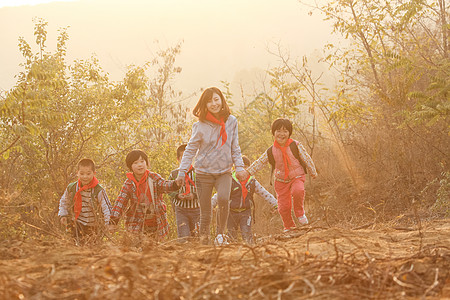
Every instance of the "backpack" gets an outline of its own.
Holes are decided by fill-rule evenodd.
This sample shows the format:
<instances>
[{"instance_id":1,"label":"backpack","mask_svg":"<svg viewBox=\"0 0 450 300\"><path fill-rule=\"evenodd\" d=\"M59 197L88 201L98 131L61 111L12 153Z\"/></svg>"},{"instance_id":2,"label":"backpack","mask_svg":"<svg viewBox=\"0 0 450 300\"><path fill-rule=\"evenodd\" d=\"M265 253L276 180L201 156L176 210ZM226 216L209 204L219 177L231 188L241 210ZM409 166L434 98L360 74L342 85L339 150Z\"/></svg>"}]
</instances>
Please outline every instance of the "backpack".
<instances>
[{"instance_id":1,"label":"backpack","mask_svg":"<svg viewBox=\"0 0 450 300\"><path fill-rule=\"evenodd\" d=\"M297 144L295 141L294 141L289 144L291 151L296 159L299 161L305 172L306 175L307 173L307 169L305 164L300 157L300 156ZM275 160L273 154L273 145L266 150L268 158L268 160L272 168L271 171L271 178L270 183L272 186L273 180L273 174L275 166Z\"/></svg>"},{"instance_id":2,"label":"backpack","mask_svg":"<svg viewBox=\"0 0 450 300\"><path fill-rule=\"evenodd\" d=\"M256 179L252 176L250 176L246 184L250 184L250 190L248 190L248 194L247 197L249 200L249 204L250 204L248 208L250 208L253 221L254 224L255 222L255 214L256 208L254 198L255 189L255 185ZM242 193L242 189L240 181L236 178L236 174L234 171L232 174L232 179L233 177L230 196L230 208L232 205L231 201L236 200L238 199L233 197L238 197L240 202L241 197ZM235 195L235 191L239 190L239 196Z\"/></svg>"}]
</instances>

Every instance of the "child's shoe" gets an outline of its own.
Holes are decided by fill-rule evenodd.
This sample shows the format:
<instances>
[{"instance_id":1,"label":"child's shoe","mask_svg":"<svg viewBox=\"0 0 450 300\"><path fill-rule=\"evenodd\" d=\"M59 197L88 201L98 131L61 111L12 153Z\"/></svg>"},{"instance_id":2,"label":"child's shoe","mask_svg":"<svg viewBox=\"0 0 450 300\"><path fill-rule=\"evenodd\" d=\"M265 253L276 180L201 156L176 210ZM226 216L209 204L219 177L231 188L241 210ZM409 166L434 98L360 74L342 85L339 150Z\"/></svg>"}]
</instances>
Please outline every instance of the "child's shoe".
<instances>
[{"instance_id":1,"label":"child's shoe","mask_svg":"<svg viewBox=\"0 0 450 300\"><path fill-rule=\"evenodd\" d=\"M229 242L227 240L227 236L224 234L218 234L215 239L214 242L215 245L217 246L221 246L229 244Z\"/></svg>"},{"instance_id":2,"label":"child's shoe","mask_svg":"<svg viewBox=\"0 0 450 300\"><path fill-rule=\"evenodd\" d=\"M305 214L303 216L299 217L298 218L299 223L302 225L307 225L309 223L307 218Z\"/></svg>"},{"instance_id":3,"label":"child's shoe","mask_svg":"<svg viewBox=\"0 0 450 300\"><path fill-rule=\"evenodd\" d=\"M296 229L296 227L292 227L290 228L286 228L282 231L285 233L291 232L292 231Z\"/></svg>"}]
</instances>

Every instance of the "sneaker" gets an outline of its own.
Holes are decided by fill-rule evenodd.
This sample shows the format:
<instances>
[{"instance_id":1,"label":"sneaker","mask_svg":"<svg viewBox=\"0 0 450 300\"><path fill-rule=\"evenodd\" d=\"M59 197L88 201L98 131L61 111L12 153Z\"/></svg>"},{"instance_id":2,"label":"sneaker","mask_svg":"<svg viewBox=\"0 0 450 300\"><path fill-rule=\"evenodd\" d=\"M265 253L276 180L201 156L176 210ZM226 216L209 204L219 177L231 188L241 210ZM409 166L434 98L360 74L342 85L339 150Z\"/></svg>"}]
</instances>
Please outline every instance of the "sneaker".
<instances>
[{"instance_id":1,"label":"sneaker","mask_svg":"<svg viewBox=\"0 0 450 300\"><path fill-rule=\"evenodd\" d=\"M227 238L225 234L218 234L215 239L214 242L214 243L216 246L220 246L229 244L229 241L228 243Z\"/></svg>"},{"instance_id":2,"label":"sneaker","mask_svg":"<svg viewBox=\"0 0 450 300\"><path fill-rule=\"evenodd\" d=\"M286 228L282 231L285 233L287 233L296 229L296 227L292 227L290 228Z\"/></svg>"},{"instance_id":3,"label":"sneaker","mask_svg":"<svg viewBox=\"0 0 450 300\"><path fill-rule=\"evenodd\" d=\"M307 218L305 214L303 216L299 217L298 218L299 223L302 225L307 225L309 223Z\"/></svg>"}]
</instances>

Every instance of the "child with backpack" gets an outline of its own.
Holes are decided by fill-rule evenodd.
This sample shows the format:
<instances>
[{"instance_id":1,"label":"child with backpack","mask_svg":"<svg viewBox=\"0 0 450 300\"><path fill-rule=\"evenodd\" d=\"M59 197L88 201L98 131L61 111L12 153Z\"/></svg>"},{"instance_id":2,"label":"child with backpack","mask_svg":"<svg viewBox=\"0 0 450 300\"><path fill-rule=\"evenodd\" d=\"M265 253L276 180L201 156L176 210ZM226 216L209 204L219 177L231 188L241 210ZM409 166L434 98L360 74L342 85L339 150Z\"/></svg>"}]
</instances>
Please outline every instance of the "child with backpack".
<instances>
[{"instance_id":1,"label":"child with backpack","mask_svg":"<svg viewBox=\"0 0 450 300\"><path fill-rule=\"evenodd\" d=\"M253 244L253 236L251 224L254 219L255 208L254 197L255 193L260 196L270 204L275 207L277 206L277 199L270 193L252 176L247 177L246 179L242 181L236 178L234 171L232 174L233 179L231 188L230 199L230 211L227 225L228 231L228 235L231 239L231 241L237 241L238 237L238 229L240 228L243 241L249 244ZM250 161L244 154L242 157L246 169L250 166ZM215 207L217 200L217 194L215 194L212 199L212 206Z\"/></svg>"},{"instance_id":2,"label":"child with backpack","mask_svg":"<svg viewBox=\"0 0 450 300\"><path fill-rule=\"evenodd\" d=\"M285 232L295 228L295 224L291 214L291 210L293 205L294 214L302 226L308 224L308 220L305 214L304 207L304 200L305 196L304 181L308 171L312 178L317 178L317 172L313 160L299 141L292 140L290 137L292 133L292 124L290 120L281 118L276 120L272 123L271 130L274 137L274 144L265 151L246 171L252 175L261 169L268 161L272 166L272 171L275 180L274 187L277 195L278 205L278 210L282 219Z\"/></svg>"},{"instance_id":3,"label":"child with backpack","mask_svg":"<svg viewBox=\"0 0 450 300\"><path fill-rule=\"evenodd\" d=\"M211 200L213 188L217 189L219 210L218 215L217 235L214 241L216 245L226 244L224 235L229 211L228 203L232 180L231 171L234 164L236 171L236 176L241 179L246 178L238 140L238 123L236 117L231 114L229 107L221 91L217 88L211 87L203 92L193 111L194 116L198 117L199 121L193 124L191 137L187 145L180 164L177 182L181 185L185 185L185 176L195 156L196 184L200 207L200 239L203 244L209 244L210 225L212 213Z\"/></svg>"},{"instance_id":4,"label":"child with backpack","mask_svg":"<svg viewBox=\"0 0 450 300\"><path fill-rule=\"evenodd\" d=\"M172 197L172 203L174 207L177 226L177 234L180 242L186 242L188 237L191 237L195 235L198 228L200 217L200 210L195 182L196 179L195 170L191 165L185 175L185 186L180 189L179 191L173 192L169 195ZM177 149L177 161L180 163L187 144L182 144ZM169 176L169 180L178 178L179 169L174 169Z\"/></svg>"},{"instance_id":5,"label":"child with backpack","mask_svg":"<svg viewBox=\"0 0 450 300\"><path fill-rule=\"evenodd\" d=\"M127 179L125 181L112 210L111 223L113 228L117 224L124 213L126 214L125 226L128 231L136 233L143 233L153 235L159 239L163 239L168 235L169 229L166 213L166 206L162 197L163 193L174 191L179 188L174 180L170 181L164 179L158 174L148 170L148 157L144 151L140 150L133 150L126 156L126 164L131 172L126 174Z\"/></svg>"},{"instance_id":6,"label":"child with backpack","mask_svg":"<svg viewBox=\"0 0 450 300\"><path fill-rule=\"evenodd\" d=\"M59 210L58 214L61 224L67 228L72 229L74 236L78 237L98 231L105 225L109 224L111 209L111 205L105 190L99 183L95 175L95 163L90 159L85 158L78 161L77 181L69 184L66 189L59 202Z\"/></svg>"}]
</instances>

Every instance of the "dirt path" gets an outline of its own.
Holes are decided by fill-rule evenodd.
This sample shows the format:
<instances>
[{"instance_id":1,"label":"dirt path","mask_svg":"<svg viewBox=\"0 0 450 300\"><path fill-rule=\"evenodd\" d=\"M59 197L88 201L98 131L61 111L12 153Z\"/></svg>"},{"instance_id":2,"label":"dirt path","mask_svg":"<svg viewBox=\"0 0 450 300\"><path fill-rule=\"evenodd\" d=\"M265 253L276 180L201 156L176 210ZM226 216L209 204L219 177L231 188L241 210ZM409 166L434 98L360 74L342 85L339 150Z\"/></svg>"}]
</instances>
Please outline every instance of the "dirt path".
<instances>
[{"instance_id":1,"label":"dirt path","mask_svg":"<svg viewBox=\"0 0 450 300\"><path fill-rule=\"evenodd\" d=\"M125 246L123 241L104 243L97 247L77 247L62 241L28 242L14 241L0 242L0 299L331 299L450 299L450 220L442 220L423 225L420 231L415 228L375 228L355 230L339 228L305 227L289 235L275 235L261 238L256 246L231 245L218 248L191 243L180 245L174 242L156 245L148 240L144 240L136 247Z\"/></svg>"}]
</instances>

